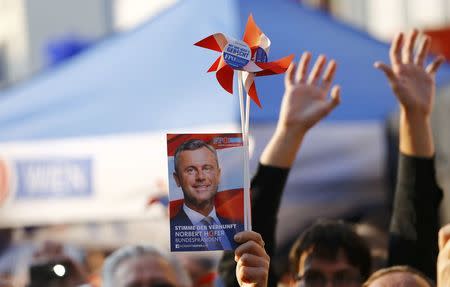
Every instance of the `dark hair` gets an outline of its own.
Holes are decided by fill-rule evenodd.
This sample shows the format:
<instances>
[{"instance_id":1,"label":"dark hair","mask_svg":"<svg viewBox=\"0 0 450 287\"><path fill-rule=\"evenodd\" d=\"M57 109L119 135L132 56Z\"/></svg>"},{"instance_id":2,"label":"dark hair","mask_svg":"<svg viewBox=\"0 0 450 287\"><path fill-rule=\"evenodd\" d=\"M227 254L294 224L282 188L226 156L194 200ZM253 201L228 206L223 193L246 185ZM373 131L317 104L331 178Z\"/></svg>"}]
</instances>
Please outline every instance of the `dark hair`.
<instances>
[{"instance_id":1,"label":"dark hair","mask_svg":"<svg viewBox=\"0 0 450 287\"><path fill-rule=\"evenodd\" d=\"M298 270L301 256L305 252L311 252L313 257L330 260L336 260L340 250L343 251L350 265L354 266L360 271L360 275L363 281L370 276L371 268L371 259L370 250L366 242L353 230L352 226L341 221L329 220L319 220L313 224L301 234L292 247L289 256L290 265L292 274L296 277Z\"/></svg>"},{"instance_id":2,"label":"dark hair","mask_svg":"<svg viewBox=\"0 0 450 287\"><path fill-rule=\"evenodd\" d=\"M217 166L218 164L219 166L218 161L217 153L214 147L206 143L205 141L197 139L191 139L184 142L178 146L175 152L174 157L174 169L176 173L179 159L179 154L183 151L189 150L190 151L196 150L204 147L211 151L214 155L216 160Z\"/></svg>"},{"instance_id":3,"label":"dark hair","mask_svg":"<svg viewBox=\"0 0 450 287\"><path fill-rule=\"evenodd\" d=\"M404 265L406 266L394 266L386 268L381 269L375 272L364 282L363 287L365 287L369 286L372 282L381 277L387 274L396 273L410 273L421 278L428 283L430 287L434 287L435 286L434 282L421 272L416 269L412 267L408 266Z\"/></svg>"}]
</instances>

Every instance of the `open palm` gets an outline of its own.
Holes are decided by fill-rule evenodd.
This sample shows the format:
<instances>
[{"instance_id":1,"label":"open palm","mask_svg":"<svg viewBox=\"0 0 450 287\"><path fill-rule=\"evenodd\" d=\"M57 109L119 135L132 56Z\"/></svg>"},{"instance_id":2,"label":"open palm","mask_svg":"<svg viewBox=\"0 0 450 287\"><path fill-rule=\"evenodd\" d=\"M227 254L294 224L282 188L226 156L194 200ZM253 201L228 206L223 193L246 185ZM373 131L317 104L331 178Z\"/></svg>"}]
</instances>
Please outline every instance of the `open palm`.
<instances>
[{"instance_id":1,"label":"open palm","mask_svg":"<svg viewBox=\"0 0 450 287\"><path fill-rule=\"evenodd\" d=\"M329 63L320 82L320 76L325 65L326 60L324 55L319 56L308 78L307 75L308 66L311 58L311 54L307 52L302 55L296 72L295 63L291 65L286 73L285 82L285 93L281 108L279 124L285 127L299 129L304 133L308 130L333 110L340 103L339 87L334 86L331 95L331 99L327 98L336 69L336 63L332 59Z\"/></svg>"},{"instance_id":2,"label":"open palm","mask_svg":"<svg viewBox=\"0 0 450 287\"><path fill-rule=\"evenodd\" d=\"M408 112L420 115L429 116L431 113L435 95L435 74L438 68L442 63L444 59L439 57L424 69L424 62L429 50L430 40L427 38L423 41L414 57L414 48L418 35L418 30L413 30L404 44L404 37L402 33L398 34L392 44L390 52L391 67L381 62L375 62L375 67L383 71L388 79L391 86L403 109Z\"/></svg>"}]
</instances>

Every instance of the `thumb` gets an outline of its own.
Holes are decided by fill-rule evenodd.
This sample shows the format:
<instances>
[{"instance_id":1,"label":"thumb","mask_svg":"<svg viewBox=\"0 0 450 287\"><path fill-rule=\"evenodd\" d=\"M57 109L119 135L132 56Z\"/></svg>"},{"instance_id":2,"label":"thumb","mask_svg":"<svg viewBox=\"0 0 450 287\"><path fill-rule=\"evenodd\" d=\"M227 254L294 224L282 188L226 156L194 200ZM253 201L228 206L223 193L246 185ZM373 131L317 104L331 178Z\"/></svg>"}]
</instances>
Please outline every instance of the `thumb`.
<instances>
[{"instance_id":1,"label":"thumb","mask_svg":"<svg viewBox=\"0 0 450 287\"><path fill-rule=\"evenodd\" d=\"M333 86L333 87L331 91L331 98L327 103L328 113L330 112L339 105L341 101L340 92L340 86L337 85Z\"/></svg>"},{"instance_id":2,"label":"thumb","mask_svg":"<svg viewBox=\"0 0 450 287\"><path fill-rule=\"evenodd\" d=\"M325 117L326 116L339 105L341 101L340 94L340 86L336 85L332 87L331 94L331 98L324 103L323 109L321 113L321 118Z\"/></svg>"},{"instance_id":3,"label":"thumb","mask_svg":"<svg viewBox=\"0 0 450 287\"><path fill-rule=\"evenodd\" d=\"M391 67L381 62L378 61L374 63L374 67L380 70L385 74L389 81L391 81L391 82L395 81L395 75Z\"/></svg>"}]
</instances>

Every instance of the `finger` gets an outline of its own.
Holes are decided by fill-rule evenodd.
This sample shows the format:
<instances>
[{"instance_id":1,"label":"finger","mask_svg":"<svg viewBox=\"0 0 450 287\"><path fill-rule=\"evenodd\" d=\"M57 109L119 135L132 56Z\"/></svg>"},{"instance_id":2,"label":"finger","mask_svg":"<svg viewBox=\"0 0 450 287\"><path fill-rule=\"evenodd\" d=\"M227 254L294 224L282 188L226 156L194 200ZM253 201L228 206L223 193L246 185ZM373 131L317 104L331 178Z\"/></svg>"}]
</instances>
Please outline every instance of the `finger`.
<instances>
[{"instance_id":1,"label":"finger","mask_svg":"<svg viewBox=\"0 0 450 287\"><path fill-rule=\"evenodd\" d=\"M239 259L242 255L247 254L252 254L258 256L265 257L269 256L267 254L262 246L253 241L249 241L247 242L242 244L236 248L235 253L235 259Z\"/></svg>"},{"instance_id":2,"label":"finger","mask_svg":"<svg viewBox=\"0 0 450 287\"><path fill-rule=\"evenodd\" d=\"M285 86L292 85L294 82L294 74L295 68L296 66L294 62L291 62L287 70L286 69L285 78Z\"/></svg>"},{"instance_id":3,"label":"finger","mask_svg":"<svg viewBox=\"0 0 450 287\"><path fill-rule=\"evenodd\" d=\"M439 249L442 250L447 242L449 242L450 238L450 224L447 224L439 230Z\"/></svg>"},{"instance_id":4,"label":"finger","mask_svg":"<svg viewBox=\"0 0 450 287\"><path fill-rule=\"evenodd\" d=\"M423 67L426 55L427 55L430 47L430 38L426 36L425 35L425 39L422 41L417 53L415 60L415 64L421 67Z\"/></svg>"},{"instance_id":5,"label":"finger","mask_svg":"<svg viewBox=\"0 0 450 287\"><path fill-rule=\"evenodd\" d=\"M426 70L428 74L433 75L436 73L440 66L444 63L445 59L443 56L438 56L434 61L427 66Z\"/></svg>"},{"instance_id":6,"label":"finger","mask_svg":"<svg viewBox=\"0 0 450 287\"><path fill-rule=\"evenodd\" d=\"M258 283L266 281L268 277L268 271L266 268L260 267L254 267L238 266L238 270L237 274L239 279L246 283Z\"/></svg>"},{"instance_id":7,"label":"finger","mask_svg":"<svg viewBox=\"0 0 450 287\"><path fill-rule=\"evenodd\" d=\"M328 64L323 76L322 82L322 86L324 90L328 92L329 88L330 89L332 81L334 77L336 69L337 66L335 61L333 60L331 60Z\"/></svg>"},{"instance_id":8,"label":"finger","mask_svg":"<svg viewBox=\"0 0 450 287\"><path fill-rule=\"evenodd\" d=\"M404 39L403 33L399 33L395 38L392 43L390 50L390 57L391 63L394 67L394 65L399 65L401 62L401 48L403 41L403 37Z\"/></svg>"},{"instance_id":9,"label":"finger","mask_svg":"<svg viewBox=\"0 0 450 287\"><path fill-rule=\"evenodd\" d=\"M340 87L338 86L334 86L331 93L331 97L330 99L323 102L321 108L318 113L319 113L320 118L323 118L327 116L333 109L339 105L341 101L340 94Z\"/></svg>"},{"instance_id":10,"label":"finger","mask_svg":"<svg viewBox=\"0 0 450 287\"><path fill-rule=\"evenodd\" d=\"M403 59L403 63L413 63L413 58L415 42L418 34L418 30L417 29L413 29L410 33L403 48L403 55L402 53Z\"/></svg>"},{"instance_id":11,"label":"finger","mask_svg":"<svg viewBox=\"0 0 450 287\"><path fill-rule=\"evenodd\" d=\"M298 83L305 83L306 81L306 75L311 57L311 53L307 52L304 52L299 62L298 69L297 67L297 72L295 77L295 81Z\"/></svg>"},{"instance_id":12,"label":"finger","mask_svg":"<svg viewBox=\"0 0 450 287\"><path fill-rule=\"evenodd\" d=\"M313 85L317 84L318 81L321 73L326 61L326 57L324 55L320 55L317 59L313 68L308 78L308 84L312 84Z\"/></svg>"},{"instance_id":13,"label":"finger","mask_svg":"<svg viewBox=\"0 0 450 287\"><path fill-rule=\"evenodd\" d=\"M384 72L389 81L394 82L396 78L395 74L392 69L392 68L385 64L381 62L375 62L374 67Z\"/></svg>"},{"instance_id":14,"label":"finger","mask_svg":"<svg viewBox=\"0 0 450 287\"><path fill-rule=\"evenodd\" d=\"M334 86L331 92L331 98L328 103L329 103L328 106L330 112L336 107L340 104L341 100L340 93L340 86L336 86L338 85Z\"/></svg>"},{"instance_id":15,"label":"finger","mask_svg":"<svg viewBox=\"0 0 450 287\"><path fill-rule=\"evenodd\" d=\"M253 241L259 244L260 246L264 247L265 244L260 234L256 232L252 231L243 231L238 233L234 236L234 240L238 243L244 243L249 241Z\"/></svg>"},{"instance_id":16,"label":"finger","mask_svg":"<svg viewBox=\"0 0 450 287\"><path fill-rule=\"evenodd\" d=\"M235 258L235 260L239 265L249 267L269 267L270 258L268 257L264 257L256 256L252 254L244 254L239 258Z\"/></svg>"}]
</instances>

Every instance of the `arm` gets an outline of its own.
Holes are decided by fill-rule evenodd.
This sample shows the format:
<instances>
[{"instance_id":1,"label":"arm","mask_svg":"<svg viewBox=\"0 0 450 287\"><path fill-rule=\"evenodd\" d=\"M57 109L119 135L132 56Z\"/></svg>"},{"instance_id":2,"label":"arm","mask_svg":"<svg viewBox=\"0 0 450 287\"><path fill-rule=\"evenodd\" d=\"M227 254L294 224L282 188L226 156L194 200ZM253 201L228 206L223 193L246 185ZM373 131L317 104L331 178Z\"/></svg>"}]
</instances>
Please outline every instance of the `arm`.
<instances>
[{"instance_id":1,"label":"arm","mask_svg":"<svg viewBox=\"0 0 450 287\"><path fill-rule=\"evenodd\" d=\"M326 71L322 74L326 61L324 55L318 58L311 73L307 75L308 66L311 58L311 53L303 53L297 69L295 64L291 64L285 75L285 93L283 97L279 118L275 132L262 154L257 172L252 181L252 217L253 229L260 234L266 243L265 247L270 257L274 254L275 242L275 233L278 211L284 187L288 176L289 170L295 160L297 152L300 148L303 139L308 130L333 110L340 103L339 87L333 87L330 99L328 95L336 68L336 63L332 60L328 63ZM227 286L236 286L235 279L231 277L231 270L234 270L233 253L225 253L219 265L220 272ZM277 279L273 274L271 266L269 278L269 286L276 286Z\"/></svg>"},{"instance_id":2,"label":"arm","mask_svg":"<svg viewBox=\"0 0 450 287\"><path fill-rule=\"evenodd\" d=\"M430 118L433 106L435 94L435 74L443 59L439 57L424 69L424 62L429 50L430 40L426 37L415 55L413 51L418 35L418 30L413 30L405 41L402 33L398 34L392 44L390 52L391 67L378 61L374 66L384 72L400 105L400 120L399 143L400 157L393 213L391 220L389 251L389 265L407 264L419 269L431 278L435 278L435 265L437 253L437 248L438 208L442 192L436 184L434 170L434 145L431 130Z\"/></svg>"},{"instance_id":3,"label":"arm","mask_svg":"<svg viewBox=\"0 0 450 287\"><path fill-rule=\"evenodd\" d=\"M282 193L290 168L296 159L296 155L301 146L305 134L317 123L332 111L340 103L339 87L335 86L331 93L331 99L327 98L336 69L336 63L331 59L320 83L320 77L326 62L325 56L319 56L309 76L306 74L312 54L306 52L302 56L297 69L293 63L286 72L285 81L285 93L282 101L279 119L274 134L262 154L260 160L260 165L252 183L252 201L253 223L257 232L261 233L266 243L266 248L271 256L274 250L274 238L277 215Z\"/></svg>"}]
</instances>

